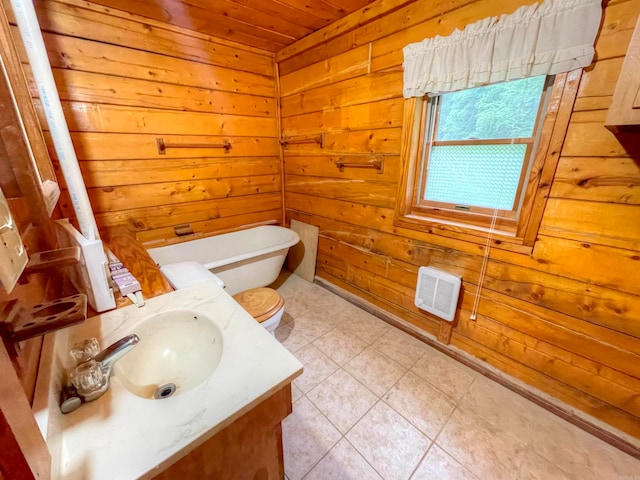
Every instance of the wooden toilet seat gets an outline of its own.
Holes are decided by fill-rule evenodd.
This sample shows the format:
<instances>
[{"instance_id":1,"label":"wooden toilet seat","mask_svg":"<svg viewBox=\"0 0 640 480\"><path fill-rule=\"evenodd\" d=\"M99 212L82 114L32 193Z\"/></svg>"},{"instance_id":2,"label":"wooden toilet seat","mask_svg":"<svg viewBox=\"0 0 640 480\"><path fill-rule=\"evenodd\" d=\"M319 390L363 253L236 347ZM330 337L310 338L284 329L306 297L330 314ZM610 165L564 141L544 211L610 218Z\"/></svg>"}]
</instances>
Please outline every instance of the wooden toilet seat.
<instances>
[{"instance_id":1,"label":"wooden toilet seat","mask_svg":"<svg viewBox=\"0 0 640 480\"><path fill-rule=\"evenodd\" d=\"M237 293L233 297L241 306L259 322L261 323L269 319L284 305L284 300L280 294L275 290L270 288L256 288Z\"/></svg>"}]
</instances>

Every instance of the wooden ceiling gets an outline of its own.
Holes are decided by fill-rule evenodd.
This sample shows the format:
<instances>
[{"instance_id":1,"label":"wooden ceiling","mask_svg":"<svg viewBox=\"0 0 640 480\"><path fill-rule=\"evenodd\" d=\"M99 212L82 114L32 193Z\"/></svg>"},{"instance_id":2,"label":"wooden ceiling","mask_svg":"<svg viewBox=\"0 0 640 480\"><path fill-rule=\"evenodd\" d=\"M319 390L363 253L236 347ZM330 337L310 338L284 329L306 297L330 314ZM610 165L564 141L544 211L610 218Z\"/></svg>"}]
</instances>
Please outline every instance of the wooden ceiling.
<instances>
[{"instance_id":1,"label":"wooden ceiling","mask_svg":"<svg viewBox=\"0 0 640 480\"><path fill-rule=\"evenodd\" d=\"M276 52L313 32L322 28L371 3L376 0L135 0L93 0L94 3L136 14L149 18L265 50Z\"/></svg>"}]
</instances>

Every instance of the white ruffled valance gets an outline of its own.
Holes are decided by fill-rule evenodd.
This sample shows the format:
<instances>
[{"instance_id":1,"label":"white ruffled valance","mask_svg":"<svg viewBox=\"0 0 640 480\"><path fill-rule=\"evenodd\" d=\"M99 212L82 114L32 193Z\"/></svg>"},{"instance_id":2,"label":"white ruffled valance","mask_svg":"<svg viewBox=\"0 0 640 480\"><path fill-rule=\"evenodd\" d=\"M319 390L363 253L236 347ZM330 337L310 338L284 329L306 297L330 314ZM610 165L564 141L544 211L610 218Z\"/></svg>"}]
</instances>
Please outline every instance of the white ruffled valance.
<instances>
[{"instance_id":1,"label":"white ruffled valance","mask_svg":"<svg viewBox=\"0 0 640 480\"><path fill-rule=\"evenodd\" d=\"M512 14L487 18L469 25L463 30L456 30L447 37L438 36L408 45L404 48L404 98L419 97L428 94L459 90L512 79L545 74L551 75L587 66L591 63L594 53L594 42L600 25L602 13L601 0L546 0L542 3L521 7Z\"/></svg>"}]
</instances>

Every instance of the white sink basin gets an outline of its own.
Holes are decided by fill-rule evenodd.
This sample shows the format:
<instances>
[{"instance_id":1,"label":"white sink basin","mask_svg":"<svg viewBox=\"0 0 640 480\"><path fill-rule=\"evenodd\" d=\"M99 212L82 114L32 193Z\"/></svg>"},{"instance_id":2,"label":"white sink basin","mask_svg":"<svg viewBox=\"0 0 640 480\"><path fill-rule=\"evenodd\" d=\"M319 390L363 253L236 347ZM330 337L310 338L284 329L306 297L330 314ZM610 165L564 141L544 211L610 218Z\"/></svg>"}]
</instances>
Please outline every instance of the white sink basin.
<instances>
[{"instance_id":1,"label":"white sink basin","mask_svg":"<svg viewBox=\"0 0 640 480\"><path fill-rule=\"evenodd\" d=\"M114 364L113 375L131 392L140 397L149 399L173 396L183 393L202 383L214 372L220 361L222 353L222 333L212 319L198 312L187 310L170 310L155 315L141 322L132 332L139 336L140 340L137 346Z\"/></svg>"},{"instance_id":2,"label":"white sink basin","mask_svg":"<svg viewBox=\"0 0 640 480\"><path fill-rule=\"evenodd\" d=\"M138 308L133 305L103 313L76 325L45 336L34 403L34 410L51 454L51 480L104 480L154 477L166 466L183 457L276 391L288 384L303 371L301 363L215 283L211 281L147 299L144 307ZM101 398L84 404L76 411L66 416L59 409L60 386L75 363L68 352L75 344L95 336L102 346L107 346L134 332L140 336L140 342L124 356L115 362L109 389ZM154 387L174 381L178 388L177 396L160 401L150 400Z\"/></svg>"}]
</instances>

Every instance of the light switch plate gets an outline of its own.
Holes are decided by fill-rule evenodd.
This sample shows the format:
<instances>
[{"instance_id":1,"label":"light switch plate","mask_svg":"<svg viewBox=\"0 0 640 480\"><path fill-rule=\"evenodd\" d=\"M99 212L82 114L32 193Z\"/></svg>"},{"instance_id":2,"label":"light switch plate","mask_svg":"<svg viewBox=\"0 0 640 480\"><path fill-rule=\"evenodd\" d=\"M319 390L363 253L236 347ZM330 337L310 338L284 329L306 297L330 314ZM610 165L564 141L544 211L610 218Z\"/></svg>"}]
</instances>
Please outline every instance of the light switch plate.
<instances>
[{"instance_id":1,"label":"light switch plate","mask_svg":"<svg viewBox=\"0 0 640 480\"><path fill-rule=\"evenodd\" d=\"M19 232L15 224L7 201L1 189L0 190L0 282L8 294L12 291L20 276L27 264L28 260L27 253L22 242Z\"/></svg>"}]
</instances>

